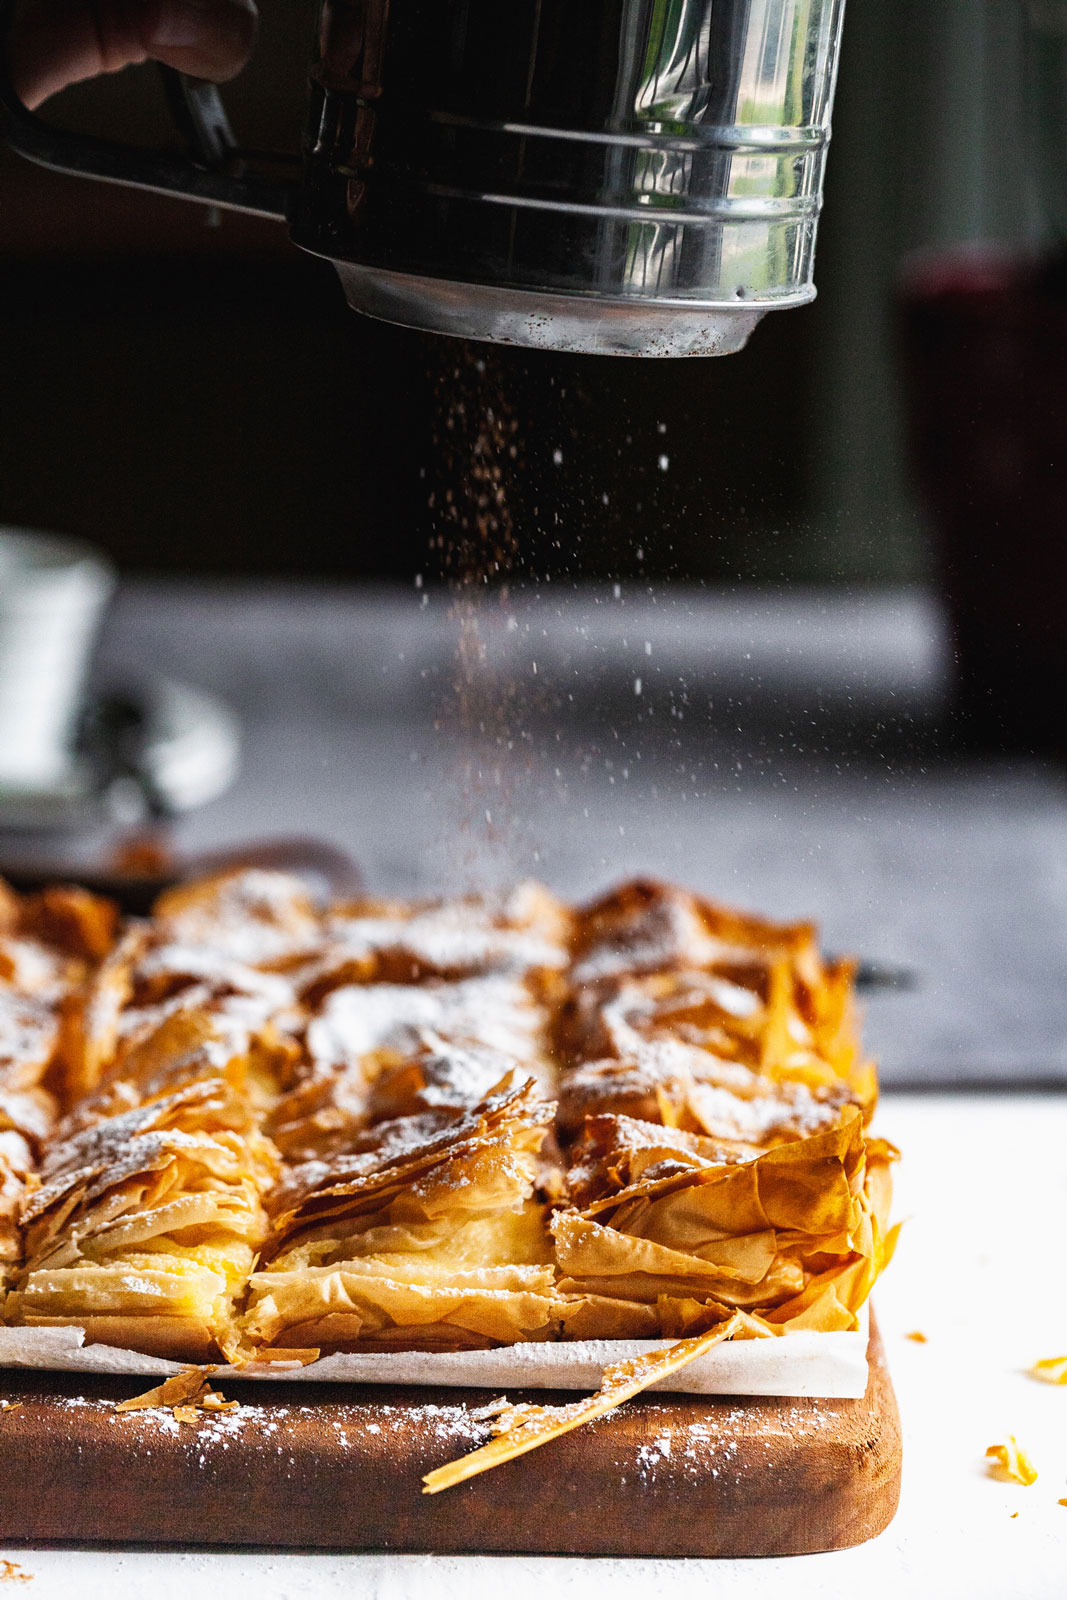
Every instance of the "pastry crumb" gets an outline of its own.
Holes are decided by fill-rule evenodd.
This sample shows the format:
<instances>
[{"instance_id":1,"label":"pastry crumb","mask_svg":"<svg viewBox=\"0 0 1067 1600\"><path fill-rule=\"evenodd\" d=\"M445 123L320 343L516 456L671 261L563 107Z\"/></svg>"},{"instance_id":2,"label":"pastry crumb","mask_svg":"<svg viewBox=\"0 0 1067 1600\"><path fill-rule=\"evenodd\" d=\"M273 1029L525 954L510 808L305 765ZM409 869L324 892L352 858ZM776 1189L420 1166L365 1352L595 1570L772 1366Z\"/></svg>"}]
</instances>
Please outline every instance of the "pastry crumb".
<instances>
[{"instance_id":1,"label":"pastry crumb","mask_svg":"<svg viewBox=\"0 0 1067 1600\"><path fill-rule=\"evenodd\" d=\"M1040 1381L1057 1385L1067 1385L1067 1354L1055 1357L1037 1360L1028 1370L1028 1375Z\"/></svg>"},{"instance_id":2,"label":"pastry crumb","mask_svg":"<svg viewBox=\"0 0 1067 1600\"><path fill-rule=\"evenodd\" d=\"M1020 1448L1014 1436L1009 1435L1006 1442L993 1444L987 1447L985 1454L987 1458L991 1458L994 1464L990 1469L992 1475L1001 1479L1019 1483L1028 1486L1036 1481L1038 1474L1025 1452Z\"/></svg>"},{"instance_id":3,"label":"pastry crumb","mask_svg":"<svg viewBox=\"0 0 1067 1600\"><path fill-rule=\"evenodd\" d=\"M13 1582L24 1583L32 1581L34 1574L25 1571L17 1562L6 1559L0 1559L0 1582Z\"/></svg>"},{"instance_id":4,"label":"pastry crumb","mask_svg":"<svg viewBox=\"0 0 1067 1600\"><path fill-rule=\"evenodd\" d=\"M913 1330L905 1333L905 1338L913 1342L924 1344L928 1342L928 1336L920 1330Z\"/></svg>"},{"instance_id":5,"label":"pastry crumb","mask_svg":"<svg viewBox=\"0 0 1067 1600\"><path fill-rule=\"evenodd\" d=\"M239 1402L226 1400L224 1396L210 1387L205 1376L205 1368L190 1367L139 1396L117 1403L115 1409L120 1412L160 1408L170 1409L176 1421L181 1424L195 1424L198 1412L228 1412L238 1409Z\"/></svg>"}]
</instances>

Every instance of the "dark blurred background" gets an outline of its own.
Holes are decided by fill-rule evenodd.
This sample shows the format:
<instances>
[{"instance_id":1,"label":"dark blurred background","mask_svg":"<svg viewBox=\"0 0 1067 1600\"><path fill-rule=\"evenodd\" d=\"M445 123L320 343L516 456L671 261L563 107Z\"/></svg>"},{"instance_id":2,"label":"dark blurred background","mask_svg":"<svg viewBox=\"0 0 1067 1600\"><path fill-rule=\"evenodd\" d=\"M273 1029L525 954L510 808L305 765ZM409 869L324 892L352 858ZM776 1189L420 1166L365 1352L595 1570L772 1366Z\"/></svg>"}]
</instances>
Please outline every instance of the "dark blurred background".
<instances>
[{"instance_id":1,"label":"dark blurred background","mask_svg":"<svg viewBox=\"0 0 1067 1600\"><path fill-rule=\"evenodd\" d=\"M817 268L820 299L802 313L769 315L741 359L638 363L507 353L494 359L526 444L514 487L535 566L559 539L570 567L588 575L642 569L650 576L885 582L921 579L931 572L930 545L903 455L893 296L905 251L979 237L1029 243L1036 231L1020 123L1021 7L1008 0L907 0L890 8L855 3L848 13ZM434 340L348 315L330 267L291 250L280 227L227 216L211 228L200 209L42 173L6 153L0 162L0 406L0 519L81 534L101 543L125 569L407 577L423 567L431 520L420 466L432 473L433 383L456 357ZM253 67L227 92L240 137L252 147L293 148L300 137L314 0L264 0L261 47ZM154 143L168 138L157 78L150 68L66 92L48 110L56 121ZM552 448L566 447L566 472L552 468Z\"/></svg>"},{"instance_id":2,"label":"dark blurred background","mask_svg":"<svg viewBox=\"0 0 1067 1600\"><path fill-rule=\"evenodd\" d=\"M970 581L972 547L997 593L1009 579L993 559L998 519L975 461L1003 460L999 492L1010 501L1030 470L1020 441L1034 432L1015 399L999 402L996 375L960 357L960 347L988 349L999 294L1015 296L1015 266L1049 238L1027 130L1026 9L1018 0L903 0L893 7L852 3L846 23L813 308L767 317L740 358L648 363L490 351L481 404L504 406L516 423L517 456L506 477L522 568L585 577L874 585L937 582L955 607L958 638L990 585ZM426 568L442 494L441 430L454 370L470 358L454 345L349 314L331 268L290 248L280 226L225 215L212 226L199 208L46 174L0 153L0 407L0 521L80 534L101 544L125 571L409 579ZM255 63L227 93L239 136L250 147L294 149L300 133L315 0L263 0L262 42ZM169 138L158 78L150 68L66 92L47 111L56 121L152 143ZM1044 550L1009 622L982 613L970 633L1007 632L995 678L1063 672L1063 627L1034 609L1064 575L1061 555ZM976 282L985 317L930 367L945 317L976 291L970 256L950 253L980 241L1008 251L1001 280ZM1045 379L1041 450L1058 482L1067 409ZM948 252L957 277L927 279L902 265L915 251ZM992 384L993 442L967 407ZM1005 359L1026 388L1026 338ZM1044 639L1036 657L1020 653L1019 638L1037 629ZM970 698L980 709L1000 692L984 681ZM1028 536L1011 529L1013 568ZM1014 717L1001 706L992 721L998 735Z\"/></svg>"}]
</instances>

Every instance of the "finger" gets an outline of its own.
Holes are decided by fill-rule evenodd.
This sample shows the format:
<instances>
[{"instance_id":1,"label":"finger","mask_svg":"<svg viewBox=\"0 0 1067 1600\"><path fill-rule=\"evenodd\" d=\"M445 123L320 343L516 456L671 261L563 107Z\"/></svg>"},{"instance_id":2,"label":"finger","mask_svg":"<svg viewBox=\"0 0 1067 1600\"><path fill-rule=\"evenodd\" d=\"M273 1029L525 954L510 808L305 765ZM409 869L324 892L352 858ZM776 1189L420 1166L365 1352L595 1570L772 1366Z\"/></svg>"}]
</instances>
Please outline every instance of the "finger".
<instances>
[{"instance_id":1,"label":"finger","mask_svg":"<svg viewBox=\"0 0 1067 1600\"><path fill-rule=\"evenodd\" d=\"M12 80L23 101L31 109L72 83L153 59L199 77L225 82L245 65L255 44L257 17L255 0L32 0L18 16L12 31L10 55Z\"/></svg>"},{"instance_id":2,"label":"finger","mask_svg":"<svg viewBox=\"0 0 1067 1600\"><path fill-rule=\"evenodd\" d=\"M255 44L258 20L255 0L156 0L157 15L145 38L145 48L150 57L191 75L222 82L234 77L248 61Z\"/></svg>"}]
</instances>

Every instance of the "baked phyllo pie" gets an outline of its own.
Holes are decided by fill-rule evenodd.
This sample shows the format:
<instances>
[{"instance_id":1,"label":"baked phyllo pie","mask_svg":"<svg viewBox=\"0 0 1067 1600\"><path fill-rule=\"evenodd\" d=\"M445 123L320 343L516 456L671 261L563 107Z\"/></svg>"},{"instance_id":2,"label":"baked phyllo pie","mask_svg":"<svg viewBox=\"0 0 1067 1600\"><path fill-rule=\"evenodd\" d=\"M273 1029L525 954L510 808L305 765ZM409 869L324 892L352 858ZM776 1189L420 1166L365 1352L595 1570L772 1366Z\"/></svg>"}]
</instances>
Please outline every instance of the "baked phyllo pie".
<instances>
[{"instance_id":1,"label":"baked phyllo pie","mask_svg":"<svg viewBox=\"0 0 1067 1600\"><path fill-rule=\"evenodd\" d=\"M320 910L297 880L259 869L225 874L163 895L151 919L120 924L106 903L67 889L23 900L0 888L0 1273L9 1323L83 1326L91 1339L188 1360L312 1359L315 1351L472 1348L534 1340L671 1336L770 1337L798 1329L850 1329L893 1244L887 1225L891 1148L866 1132L877 1085L857 1043L850 962L823 959L810 924L771 924L660 883L635 881L583 908L571 909L534 884L505 895L408 903L364 899Z\"/></svg>"},{"instance_id":2,"label":"baked phyllo pie","mask_svg":"<svg viewBox=\"0 0 1067 1600\"><path fill-rule=\"evenodd\" d=\"M248 1115L220 1079L192 1083L168 1097L91 1125L47 1150L41 1169L41 1183L22 1205L25 1263L7 1303L8 1319L29 1326L77 1325L94 1341L191 1361L207 1360L234 1347L234 1304L243 1291L267 1228L261 1197L278 1173L273 1151L261 1135L236 1131Z\"/></svg>"},{"instance_id":3,"label":"baked phyllo pie","mask_svg":"<svg viewBox=\"0 0 1067 1600\"><path fill-rule=\"evenodd\" d=\"M557 1294L547 1203L535 1194L539 1154L554 1108L539 1097L532 1082L506 1081L470 1110L449 1106L382 1123L356 1137L348 1155L295 1168L272 1199L272 1234L259 1270L252 1277L243 1329L249 1348L269 1356L271 1349L460 1349L557 1337L563 1307Z\"/></svg>"}]
</instances>

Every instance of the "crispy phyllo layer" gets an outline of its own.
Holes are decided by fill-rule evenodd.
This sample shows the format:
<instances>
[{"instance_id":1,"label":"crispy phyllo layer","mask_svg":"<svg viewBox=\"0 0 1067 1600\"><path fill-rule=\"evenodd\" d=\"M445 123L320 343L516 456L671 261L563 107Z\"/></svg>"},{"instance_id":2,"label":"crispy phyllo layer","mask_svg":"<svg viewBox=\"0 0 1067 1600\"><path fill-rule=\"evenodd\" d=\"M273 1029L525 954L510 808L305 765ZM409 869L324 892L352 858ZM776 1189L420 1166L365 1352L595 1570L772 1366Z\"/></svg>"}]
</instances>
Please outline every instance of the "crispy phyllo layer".
<instances>
[{"instance_id":1,"label":"crispy phyllo layer","mask_svg":"<svg viewBox=\"0 0 1067 1600\"><path fill-rule=\"evenodd\" d=\"M333 1349L418 1347L461 1348L548 1337L558 1329L562 1306L556 1293L546 1206L534 1196L539 1151L553 1112L530 1083L508 1081L471 1110L446 1107L385 1123L358 1136L349 1155L297 1168L275 1197L272 1235L261 1269L253 1276L244 1328L250 1345L313 1346Z\"/></svg>"},{"instance_id":2,"label":"crispy phyllo layer","mask_svg":"<svg viewBox=\"0 0 1067 1600\"><path fill-rule=\"evenodd\" d=\"M161 941L151 928L135 924L94 975L67 1026L64 1053L74 1103L114 1080L145 1077L147 1058L154 1057L163 1071L182 1053L182 1036L200 1034L219 1061L241 1057L264 1102L274 1099L279 1087L287 1081L297 1050L287 1030L303 1021L296 1009L291 984L282 976L258 969L207 948Z\"/></svg>"},{"instance_id":3,"label":"crispy phyllo layer","mask_svg":"<svg viewBox=\"0 0 1067 1600\"><path fill-rule=\"evenodd\" d=\"M243 1135L233 1128L243 1117L222 1081L192 1083L171 1096L91 1126L49 1149L42 1166L42 1184L24 1202L25 1265L9 1298L8 1318L29 1326L76 1324L86 1328L90 1338L153 1353L200 1360L233 1346L233 1303L243 1289L267 1229L261 1196L277 1175L272 1147L257 1134Z\"/></svg>"},{"instance_id":4,"label":"crispy phyllo layer","mask_svg":"<svg viewBox=\"0 0 1067 1600\"><path fill-rule=\"evenodd\" d=\"M666 1044L643 1051L640 1056L586 1063L563 1075L558 1116L560 1130L570 1138L580 1132L588 1117L610 1112L718 1137L766 1145L809 1134L837 1123L845 1106L861 1103L853 1091L842 1084L823 1084L813 1089L802 1083L782 1082L686 1046Z\"/></svg>"},{"instance_id":5,"label":"crispy phyllo layer","mask_svg":"<svg viewBox=\"0 0 1067 1600\"><path fill-rule=\"evenodd\" d=\"M580 914L569 1001L561 1016L560 1043L572 1064L607 1058L643 1060L650 1050L683 1044L776 1081L795 1081L813 1088L849 1086L869 1108L877 1089L872 1066L860 1058L852 1009L852 962L822 960L812 924L775 924L731 911L669 886L640 881L624 887Z\"/></svg>"},{"instance_id":6,"label":"crispy phyllo layer","mask_svg":"<svg viewBox=\"0 0 1067 1600\"><path fill-rule=\"evenodd\" d=\"M0 881L0 1090L25 1091L43 1084L64 1090L63 1046L68 1020L95 968L106 958L118 933L118 911L112 903L78 888L56 887L22 898Z\"/></svg>"},{"instance_id":7,"label":"crispy phyllo layer","mask_svg":"<svg viewBox=\"0 0 1067 1600\"><path fill-rule=\"evenodd\" d=\"M7 1290L22 1262L23 1240L20 1222L26 1198L34 1185L35 1160L31 1140L7 1121L0 1103L0 1310L3 1306Z\"/></svg>"},{"instance_id":8,"label":"crispy phyllo layer","mask_svg":"<svg viewBox=\"0 0 1067 1600\"><path fill-rule=\"evenodd\" d=\"M280 1098L266 1122L266 1129L287 1161L295 1163L326 1158L354 1150L363 1131L380 1123L431 1111L472 1109L515 1067L514 1057L485 1047L453 1045L426 1031L412 1053L400 1056L394 1064L375 1063L376 1070L362 1066L334 1071L313 1071L302 1076L290 1092Z\"/></svg>"},{"instance_id":9,"label":"crispy phyllo layer","mask_svg":"<svg viewBox=\"0 0 1067 1600\"><path fill-rule=\"evenodd\" d=\"M321 919L302 881L280 872L240 867L210 878L177 887L161 896L154 909L154 922L166 942L217 951L251 967L284 969L313 951L321 938Z\"/></svg>"},{"instance_id":10,"label":"crispy phyllo layer","mask_svg":"<svg viewBox=\"0 0 1067 1600\"><path fill-rule=\"evenodd\" d=\"M313 1070L324 1072L359 1068L370 1082L383 1068L395 1066L419 1050L428 1038L450 1044L483 1046L494 1049L529 1067L533 1075L546 1075L545 1032L548 1019L546 1008L535 998L523 977L490 974L453 983L351 985L330 992L307 1029L307 1047Z\"/></svg>"},{"instance_id":11,"label":"crispy phyllo layer","mask_svg":"<svg viewBox=\"0 0 1067 1600\"><path fill-rule=\"evenodd\" d=\"M57 1114L56 1102L47 1090L38 1087L20 1091L0 1088L0 1308L23 1258L23 1234L20 1224L26 1199L37 1183L36 1173L39 1156L54 1128Z\"/></svg>"},{"instance_id":12,"label":"crispy phyllo layer","mask_svg":"<svg viewBox=\"0 0 1067 1600\"><path fill-rule=\"evenodd\" d=\"M831 1330L856 1328L856 1315L892 1250L894 1235L887 1231L888 1166L895 1153L884 1141L866 1139L859 1111L850 1107L833 1128L760 1151L609 1116L594 1119L588 1129L571 1192L585 1205L559 1209L552 1222L562 1292L579 1300L566 1325L571 1337L610 1317L617 1334L696 1334L736 1309L773 1334L800 1328Z\"/></svg>"},{"instance_id":13,"label":"crispy phyllo layer","mask_svg":"<svg viewBox=\"0 0 1067 1600\"><path fill-rule=\"evenodd\" d=\"M302 990L312 1001L348 984L418 984L430 980L449 982L491 974L548 975L566 968L572 913L538 883L523 883L507 894L409 903L368 899L335 908L325 921L325 946L301 976Z\"/></svg>"},{"instance_id":14,"label":"crispy phyllo layer","mask_svg":"<svg viewBox=\"0 0 1067 1600\"><path fill-rule=\"evenodd\" d=\"M439 1104L474 1106L506 1073L517 1067L536 1080L548 1096L555 1086L555 1072L548 1044L551 1011L526 974L493 973L449 983L433 980L418 984L375 983L351 984L327 992L306 1026L304 1062L294 1071L294 1083L272 1111L266 1128L288 1161L340 1154L367 1125Z\"/></svg>"}]
</instances>

